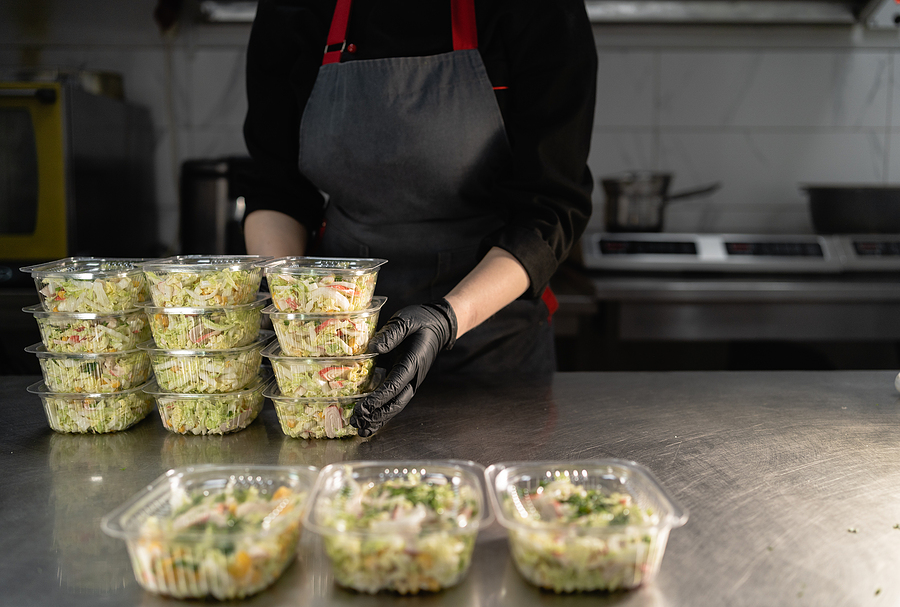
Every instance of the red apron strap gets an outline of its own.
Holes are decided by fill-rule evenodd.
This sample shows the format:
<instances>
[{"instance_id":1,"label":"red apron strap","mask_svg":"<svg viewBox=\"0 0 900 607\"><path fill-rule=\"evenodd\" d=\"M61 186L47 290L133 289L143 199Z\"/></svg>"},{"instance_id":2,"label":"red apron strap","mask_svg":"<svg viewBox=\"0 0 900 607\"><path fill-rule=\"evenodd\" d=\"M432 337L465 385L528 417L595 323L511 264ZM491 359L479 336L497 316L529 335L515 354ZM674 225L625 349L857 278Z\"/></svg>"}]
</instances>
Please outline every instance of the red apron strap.
<instances>
[{"instance_id":1,"label":"red apron strap","mask_svg":"<svg viewBox=\"0 0 900 607\"><path fill-rule=\"evenodd\" d=\"M557 311L559 304L557 298L548 285L543 292L541 298L548 310L548 314L547 321L551 322L553 314Z\"/></svg>"},{"instance_id":2,"label":"red apron strap","mask_svg":"<svg viewBox=\"0 0 900 607\"><path fill-rule=\"evenodd\" d=\"M337 0L333 17L327 39L323 59L322 65L339 62L341 53L346 45L346 35L349 19L352 0ZM332 50L336 46L339 48Z\"/></svg>"},{"instance_id":3,"label":"red apron strap","mask_svg":"<svg viewBox=\"0 0 900 607\"><path fill-rule=\"evenodd\" d=\"M451 15L453 46L454 50L477 49L477 33L474 0L451 0ZM341 54L346 46L346 35L349 19L352 0L337 0L333 17L327 39L323 57L322 65L340 62Z\"/></svg>"},{"instance_id":4,"label":"red apron strap","mask_svg":"<svg viewBox=\"0 0 900 607\"><path fill-rule=\"evenodd\" d=\"M452 27L453 39L453 46L454 50L477 49L478 45L474 0L451 0Z\"/></svg>"}]
</instances>

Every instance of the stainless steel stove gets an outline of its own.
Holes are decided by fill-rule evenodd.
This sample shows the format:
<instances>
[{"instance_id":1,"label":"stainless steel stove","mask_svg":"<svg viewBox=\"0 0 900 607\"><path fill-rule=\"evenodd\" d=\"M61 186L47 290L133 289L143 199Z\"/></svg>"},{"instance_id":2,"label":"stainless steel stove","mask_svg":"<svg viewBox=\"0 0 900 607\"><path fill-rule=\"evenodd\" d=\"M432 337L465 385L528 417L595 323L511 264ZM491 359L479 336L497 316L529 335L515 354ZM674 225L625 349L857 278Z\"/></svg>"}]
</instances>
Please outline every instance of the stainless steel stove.
<instances>
[{"instance_id":1,"label":"stainless steel stove","mask_svg":"<svg viewBox=\"0 0 900 607\"><path fill-rule=\"evenodd\" d=\"M583 265L589 270L614 270L648 272L671 271L759 273L803 273L900 272L900 235L770 235L643 233L590 233L582 238Z\"/></svg>"}]
</instances>

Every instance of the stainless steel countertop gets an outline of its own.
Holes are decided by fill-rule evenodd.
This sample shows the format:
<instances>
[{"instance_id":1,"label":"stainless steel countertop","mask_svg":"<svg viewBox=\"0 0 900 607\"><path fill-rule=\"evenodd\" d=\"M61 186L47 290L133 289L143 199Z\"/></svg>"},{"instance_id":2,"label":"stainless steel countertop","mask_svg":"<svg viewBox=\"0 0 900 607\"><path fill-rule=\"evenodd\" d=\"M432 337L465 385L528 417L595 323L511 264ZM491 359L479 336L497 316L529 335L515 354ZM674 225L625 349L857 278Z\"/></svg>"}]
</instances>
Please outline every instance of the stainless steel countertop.
<instances>
[{"instance_id":1,"label":"stainless steel countertop","mask_svg":"<svg viewBox=\"0 0 900 607\"><path fill-rule=\"evenodd\" d=\"M135 583L123 542L102 535L98 519L170 467L200 463L325 464L349 459L460 458L487 464L500 461L615 457L635 460L650 468L691 514L687 525L672 532L659 576L653 584L635 591L615 594L554 595L529 586L513 568L502 529L495 524L480 534L470 572L461 585L438 594L410 597L360 595L335 587L317 537L305 533L299 558L273 587L246 601L244 605L465 605L469 607L513 605L626 605L630 606L765 605L859 605L900 603L900 451L900 399L893 386L894 372L784 372L572 373L556 375L550 385L514 383L504 386L463 380L427 383L406 410L379 434L369 439L304 441L283 437L271 404L245 431L222 437L187 437L166 433L155 413L129 431L104 436L55 434L48 428L38 399L24 390L36 377L0 377L0 462L0 604L18 606L174 605L170 601L145 592Z\"/></svg>"}]
</instances>

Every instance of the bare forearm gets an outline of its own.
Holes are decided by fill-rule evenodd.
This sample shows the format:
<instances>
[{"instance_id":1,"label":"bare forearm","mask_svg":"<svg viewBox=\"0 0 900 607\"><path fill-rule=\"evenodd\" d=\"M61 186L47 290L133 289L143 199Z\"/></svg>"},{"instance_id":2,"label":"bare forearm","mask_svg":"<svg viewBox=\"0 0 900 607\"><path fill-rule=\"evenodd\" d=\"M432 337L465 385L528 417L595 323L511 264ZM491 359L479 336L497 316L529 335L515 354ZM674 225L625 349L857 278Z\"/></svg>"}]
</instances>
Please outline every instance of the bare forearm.
<instances>
[{"instance_id":1,"label":"bare forearm","mask_svg":"<svg viewBox=\"0 0 900 607\"><path fill-rule=\"evenodd\" d=\"M244 234L247 250L249 254L277 257L290 256L302 256L305 252L307 241L307 230L303 225L291 217L280 212L268 210L257 210L248 215L244 223Z\"/></svg>"},{"instance_id":2,"label":"bare forearm","mask_svg":"<svg viewBox=\"0 0 900 607\"><path fill-rule=\"evenodd\" d=\"M493 247L481 261L446 297L457 317L458 328L457 337L478 325L523 294L529 286L530 282L527 273L519 261L504 249Z\"/></svg>"}]
</instances>

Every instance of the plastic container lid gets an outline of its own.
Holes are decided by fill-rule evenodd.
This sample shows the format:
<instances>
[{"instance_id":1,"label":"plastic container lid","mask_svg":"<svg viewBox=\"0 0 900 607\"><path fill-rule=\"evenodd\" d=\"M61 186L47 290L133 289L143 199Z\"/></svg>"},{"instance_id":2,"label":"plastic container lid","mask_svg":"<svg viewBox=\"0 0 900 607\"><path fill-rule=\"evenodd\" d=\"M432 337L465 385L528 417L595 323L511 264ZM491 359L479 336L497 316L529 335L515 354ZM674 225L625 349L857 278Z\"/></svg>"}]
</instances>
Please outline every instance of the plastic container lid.
<instances>
[{"instance_id":1,"label":"plastic container lid","mask_svg":"<svg viewBox=\"0 0 900 607\"><path fill-rule=\"evenodd\" d=\"M187 399L210 399L234 397L241 396L254 392L260 392L267 385L271 377L267 374L259 374L249 385L239 391L216 393L180 393L163 391L159 387L155 379L148 382L143 386L143 391L147 394L158 396L168 396Z\"/></svg>"},{"instance_id":2,"label":"plastic container lid","mask_svg":"<svg viewBox=\"0 0 900 607\"><path fill-rule=\"evenodd\" d=\"M64 352L48 351L42 343L35 343L25 348L24 351L33 354L38 358L67 359L76 359L87 360L110 357L113 358L122 357L141 353L142 349L134 349L122 351L106 352Z\"/></svg>"},{"instance_id":3,"label":"plastic container lid","mask_svg":"<svg viewBox=\"0 0 900 607\"><path fill-rule=\"evenodd\" d=\"M457 494L463 485L471 488L478 507L478 514L472 518L458 517L456 527L450 532L473 533L482 527L486 527L494 520L484 486L484 467L472 461L452 460L387 460L382 461L365 461L330 464L321 470L311 496L311 507L307 509L303 525L322 535L341 534L352 534L381 537L398 535L397 531L375 531L364 529L337 529L323 521L320 500L338 496L344 487L357 483L379 485L391 479L403 479L417 473L425 483L450 484ZM431 530L427 526L422 529L422 534L436 531L447 532L446 528Z\"/></svg>"},{"instance_id":4,"label":"plastic container lid","mask_svg":"<svg viewBox=\"0 0 900 607\"><path fill-rule=\"evenodd\" d=\"M325 257L281 257L264 264L264 273L315 274L327 275L337 272L353 275L363 275L377 271L388 260L377 258L347 258Z\"/></svg>"},{"instance_id":5,"label":"plastic container lid","mask_svg":"<svg viewBox=\"0 0 900 607\"><path fill-rule=\"evenodd\" d=\"M314 467L291 466L235 465L200 465L170 470L153 481L150 485L101 519L101 528L107 535L129 540L145 537L141 526L148 517L172 518L173 512L169 498L174 492L183 490L189 494L205 495L222 493L229 482L244 487L255 486L262 492L274 492L280 486L288 486L296 492L308 491L315 481L317 472ZM273 505L260 528L222 534L223 538L262 536L280 527L279 523L285 523L299 519L305 508L290 510L284 514L279 501ZM200 533L182 530L169 532L161 527L153 536L182 541L203 541L208 535L205 530Z\"/></svg>"},{"instance_id":6,"label":"plastic container lid","mask_svg":"<svg viewBox=\"0 0 900 607\"><path fill-rule=\"evenodd\" d=\"M489 466L485 473L488 484L488 492L497 515L498 522L506 528L530 532L540 531L561 532L576 530L582 535L618 533L624 528L672 528L682 526L688 519L688 512L678 504L650 471L636 462L617 459L598 459L575 461L516 462L502 462ZM639 507L652 509L655 516L644 525L611 525L604 527L585 527L566 522L541 521L524 515L536 511L529 499L521 497L516 488L537 489L541 481L550 481L568 478L574 484L601 490L606 493L618 492L630 495ZM503 507L502 502L506 497L515 501L515 512L523 516L510 516Z\"/></svg>"},{"instance_id":7,"label":"plastic container lid","mask_svg":"<svg viewBox=\"0 0 900 607\"><path fill-rule=\"evenodd\" d=\"M271 259L271 257L254 255L185 255L166 258L143 264L142 270L153 272L159 271L176 272L201 272L205 270L221 270L225 269L238 270L249 270L260 266Z\"/></svg>"},{"instance_id":8,"label":"plastic container lid","mask_svg":"<svg viewBox=\"0 0 900 607\"><path fill-rule=\"evenodd\" d=\"M143 272L143 264L152 260L142 260L138 258L104 258L82 257L70 257L59 260L20 268L22 272L31 273L33 277L40 278L57 276L67 278L82 280L89 280L100 278L132 276Z\"/></svg>"},{"instance_id":9,"label":"plastic container lid","mask_svg":"<svg viewBox=\"0 0 900 607\"><path fill-rule=\"evenodd\" d=\"M249 303L227 306L205 307L175 307L157 306L150 302L142 302L139 307L148 314L166 314L197 315L210 314L219 311L246 311L258 309L264 307L270 298L268 294L264 293L257 293L255 301Z\"/></svg>"},{"instance_id":10,"label":"plastic container lid","mask_svg":"<svg viewBox=\"0 0 900 607\"><path fill-rule=\"evenodd\" d=\"M274 319L281 320L314 321L324 321L328 319L352 317L355 318L365 318L369 316L379 314L381 309L388 299L383 296L376 296L372 298L370 306L364 309L356 311L336 312L285 312L279 311L275 305L270 305L261 311Z\"/></svg>"},{"instance_id":11,"label":"plastic container lid","mask_svg":"<svg viewBox=\"0 0 900 607\"><path fill-rule=\"evenodd\" d=\"M100 320L106 318L120 318L120 317L144 313L140 307L127 310L100 313L80 312L53 312L45 310L41 304L36 304L22 308L22 311L33 315L37 318L65 319L69 318L73 319L90 320Z\"/></svg>"},{"instance_id":12,"label":"plastic container lid","mask_svg":"<svg viewBox=\"0 0 900 607\"><path fill-rule=\"evenodd\" d=\"M117 392L97 393L64 393L51 391L46 385L43 379L25 388L29 393L36 394L42 397L69 399L77 399L81 400L88 399L111 399L140 391L146 387L152 382L146 382L138 386L125 390Z\"/></svg>"},{"instance_id":13,"label":"plastic container lid","mask_svg":"<svg viewBox=\"0 0 900 607\"><path fill-rule=\"evenodd\" d=\"M345 396L316 396L312 397L292 396L287 396L282 393L275 378L273 378L264 386L263 396L272 400L288 404L301 405L307 403L313 404L326 402L339 404L345 406L355 403L356 401L369 395L371 391ZM378 382L373 381L374 385L378 386Z\"/></svg>"},{"instance_id":14,"label":"plastic container lid","mask_svg":"<svg viewBox=\"0 0 900 607\"><path fill-rule=\"evenodd\" d=\"M226 355L237 355L257 348L262 349L275 337L275 332L267 330L260 330L258 339L253 342L243 346L232 348L219 350L201 349L170 349L158 348L153 340L148 340L137 345L137 349L153 354L160 354L175 357L210 357Z\"/></svg>"},{"instance_id":15,"label":"plastic container lid","mask_svg":"<svg viewBox=\"0 0 900 607\"><path fill-rule=\"evenodd\" d=\"M284 354L279 343L276 341L268 345L262 352L262 356L266 357L273 360L285 360L292 363L297 362L306 362L320 366L330 361L339 361L345 364L354 364L374 358L379 355L375 353L359 354L361 355L338 357L303 357L291 356Z\"/></svg>"}]
</instances>

